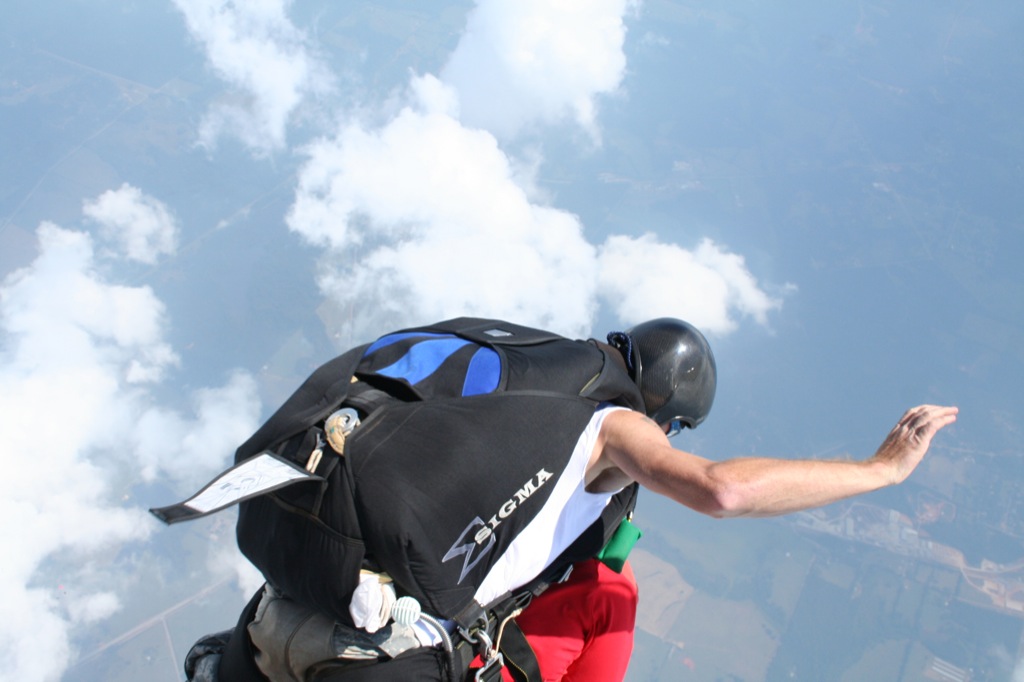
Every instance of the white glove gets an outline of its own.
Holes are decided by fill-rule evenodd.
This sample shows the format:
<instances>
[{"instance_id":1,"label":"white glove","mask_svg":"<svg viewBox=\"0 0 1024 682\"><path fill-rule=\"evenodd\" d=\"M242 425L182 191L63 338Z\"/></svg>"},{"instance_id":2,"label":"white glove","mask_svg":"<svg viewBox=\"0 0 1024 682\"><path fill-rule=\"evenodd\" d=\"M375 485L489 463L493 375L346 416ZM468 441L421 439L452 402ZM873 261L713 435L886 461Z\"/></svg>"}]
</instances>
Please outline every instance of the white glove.
<instances>
[{"instance_id":1,"label":"white glove","mask_svg":"<svg viewBox=\"0 0 1024 682\"><path fill-rule=\"evenodd\" d=\"M390 621L391 609L396 600L396 593L389 576L364 570L360 572L360 582L353 594L349 610L355 625L364 629L370 633L374 633Z\"/></svg>"}]
</instances>

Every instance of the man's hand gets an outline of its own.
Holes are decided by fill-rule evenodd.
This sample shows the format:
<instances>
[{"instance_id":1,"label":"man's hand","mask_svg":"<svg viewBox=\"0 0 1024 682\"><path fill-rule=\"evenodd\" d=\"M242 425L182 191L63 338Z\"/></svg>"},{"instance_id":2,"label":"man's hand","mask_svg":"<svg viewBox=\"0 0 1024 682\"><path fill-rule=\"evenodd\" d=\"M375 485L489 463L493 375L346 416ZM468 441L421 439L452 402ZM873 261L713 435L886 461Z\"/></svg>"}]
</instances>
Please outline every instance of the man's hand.
<instances>
[{"instance_id":1,"label":"man's hand","mask_svg":"<svg viewBox=\"0 0 1024 682\"><path fill-rule=\"evenodd\" d=\"M941 428L956 421L958 408L929 405L923 405L908 410L888 435L871 460L878 463L886 465L889 471L889 483L894 484L902 483L920 463L929 447L933 437Z\"/></svg>"}]
</instances>

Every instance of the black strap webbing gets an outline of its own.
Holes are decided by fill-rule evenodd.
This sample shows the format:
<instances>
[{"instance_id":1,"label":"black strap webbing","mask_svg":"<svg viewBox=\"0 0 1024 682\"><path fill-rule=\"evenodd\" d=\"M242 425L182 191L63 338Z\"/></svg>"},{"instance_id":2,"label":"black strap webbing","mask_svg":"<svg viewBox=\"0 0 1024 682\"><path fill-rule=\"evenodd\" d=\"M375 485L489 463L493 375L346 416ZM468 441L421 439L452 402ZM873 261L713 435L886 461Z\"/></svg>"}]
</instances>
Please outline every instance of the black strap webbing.
<instances>
[{"instance_id":1,"label":"black strap webbing","mask_svg":"<svg viewBox=\"0 0 1024 682\"><path fill-rule=\"evenodd\" d=\"M527 605L530 597L528 592L519 598L509 597L486 613L474 602L455 618L456 622L461 618L464 625L460 625L460 631L470 632L486 623L487 634L492 639L500 637L495 643L504 659L505 668L515 682L541 682L541 676L537 658L524 633L511 616L518 607ZM452 655L452 664L456 673L454 679L472 680L475 672L469 669L478 652L476 646L461 635Z\"/></svg>"},{"instance_id":2,"label":"black strap webbing","mask_svg":"<svg viewBox=\"0 0 1024 682\"><path fill-rule=\"evenodd\" d=\"M504 657L505 667L515 682L540 682L541 675L537 658L524 633L513 619L506 623L498 648Z\"/></svg>"}]
</instances>

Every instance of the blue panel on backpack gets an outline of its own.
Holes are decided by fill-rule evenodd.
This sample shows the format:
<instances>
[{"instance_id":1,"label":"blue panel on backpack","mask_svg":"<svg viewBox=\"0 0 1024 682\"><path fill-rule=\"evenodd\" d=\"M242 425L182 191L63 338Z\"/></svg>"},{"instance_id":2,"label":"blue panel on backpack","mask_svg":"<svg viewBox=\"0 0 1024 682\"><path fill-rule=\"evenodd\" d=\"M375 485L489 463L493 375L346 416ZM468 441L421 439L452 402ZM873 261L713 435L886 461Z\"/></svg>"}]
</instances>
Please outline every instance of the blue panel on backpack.
<instances>
[{"instance_id":1,"label":"blue panel on backpack","mask_svg":"<svg viewBox=\"0 0 1024 682\"><path fill-rule=\"evenodd\" d=\"M377 374L397 379L403 379L413 386L435 372L445 360L458 350L471 342L460 338L441 334L440 338L425 340L410 347L407 353L394 363L382 369L378 370Z\"/></svg>"},{"instance_id":2,"label":"blue panel on backpack","mask_svg":"<svg viewBox=\"0 0 1024 682\"><path fill-rule=\"evenodd\" d=\"M463 388L462 395L467 396L485 394L493 392L498 386L501 374L501 364L499 355L492 349L485 347L481 347L474 354L469 364Z\"/></svg>"},{"instance_id":3,"label":"blue panel on backpack","mask_svg":"<svg viewBox=\"0 0 1024 682\"><path fill-rule=\"evenodd\" d=\"M380 338L367 348L364 353L364 357L368 356L378 350L405 339L414 338L428 338L433 337L456 338L449 334L422 332L406 332L390 334Z\"/></svg>"}]
</instances>

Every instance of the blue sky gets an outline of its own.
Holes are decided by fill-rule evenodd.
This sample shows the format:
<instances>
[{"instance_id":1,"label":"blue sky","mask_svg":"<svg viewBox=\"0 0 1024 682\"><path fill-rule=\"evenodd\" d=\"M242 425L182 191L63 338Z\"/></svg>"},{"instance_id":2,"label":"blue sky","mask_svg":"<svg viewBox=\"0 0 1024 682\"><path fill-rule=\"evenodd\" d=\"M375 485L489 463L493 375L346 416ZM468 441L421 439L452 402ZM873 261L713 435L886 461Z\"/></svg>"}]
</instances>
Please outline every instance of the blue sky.
<instances>
[{"instance_id":1,"label":"blue sky","mask_svg":"<svg viewBox=\"0 0 1024 682\"><path fill-rule=\"evenodd\" d=\"M464 314L501 317L586 337L662 314L684 317L706 330L718 357L720 395L706 424L676 444L705 456L867 457L906 407L927 401L960 405L960 422L942 435L920 474L928 482L951 467L965 476L1024 480L1020 451L1022 304L1022 60L1019 44L1024 7L1008 2L710 4L603 0L599 2L358 3L186 0L157 4L114 2L14 3L4 22L0 98L0 425L5 475L1 532L16 549L0 561L6 584L0 603L0 679L57 679L90 651L202 589L227 581L219 603L232 610L258 580L237 556L224 527L160 530L144 510L187 494L227 462L232 451L313 367L348 345L396 327ZM229 624L192 603L168 631L180 658L188 640ZM996 536L969 549L978 556L1024 553L1019 538Z\"/></svg>"}]
</instances>

